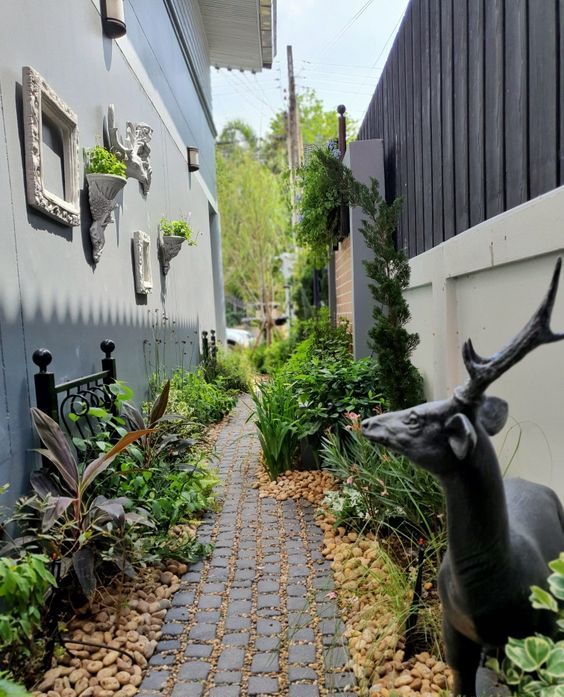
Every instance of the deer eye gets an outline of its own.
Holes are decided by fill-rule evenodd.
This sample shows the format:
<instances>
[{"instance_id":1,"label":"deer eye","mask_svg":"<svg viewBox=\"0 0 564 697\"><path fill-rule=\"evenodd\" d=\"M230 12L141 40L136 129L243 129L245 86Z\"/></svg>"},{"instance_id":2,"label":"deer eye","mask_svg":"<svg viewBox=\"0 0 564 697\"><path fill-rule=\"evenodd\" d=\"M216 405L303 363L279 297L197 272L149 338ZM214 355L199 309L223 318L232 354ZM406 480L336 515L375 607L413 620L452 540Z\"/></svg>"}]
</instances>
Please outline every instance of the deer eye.
<instances>
[{"instance_id":1,"label":"deer eye","mask_svg":"<svg viewBox=\"0 0 564 697\"><path fill-rule=\"evenodd\" d=\"M420 426L420 417L416 412L412 411L405 419L405 423L410 429L417 430Z\"/></svg>"}]
</instances>

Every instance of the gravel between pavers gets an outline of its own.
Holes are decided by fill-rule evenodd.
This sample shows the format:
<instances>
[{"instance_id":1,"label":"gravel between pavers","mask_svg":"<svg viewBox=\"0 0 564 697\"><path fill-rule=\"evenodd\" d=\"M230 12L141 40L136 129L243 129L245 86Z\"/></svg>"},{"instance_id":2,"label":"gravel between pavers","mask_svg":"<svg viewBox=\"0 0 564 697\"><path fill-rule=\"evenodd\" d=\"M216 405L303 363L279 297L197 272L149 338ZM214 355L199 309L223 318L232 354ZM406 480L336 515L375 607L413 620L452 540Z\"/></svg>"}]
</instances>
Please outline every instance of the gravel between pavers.
<instances>
[{"instance_id":1,"label":"gravel between pavers","mask_svg":"<svg viewBox=\"0 0 564 697\"><path fill-rule=\"evenodd\" d=\"M211 558L189 569L165 619L168 631L150 662L150 679L139 697L246 697L250 695L273 695L297 697L335 697L344 693L341 687L350 676L342 660L324 663L328 645L342 646L341 621L332 620L337 631L334 636L327 634L327 618L339 611L326 595L333 587L330 564L322 558L319 532L314 523L313 507L303 501L281 501L260 497L254 482L260 459L260 449L254 425L247 421L251 408L251 399L245 395L222 427L216 442L216 462L222 482L223 506L219 512L209 517L200 528L200 533L215 545Z\"/></svg>"}]
</instances>

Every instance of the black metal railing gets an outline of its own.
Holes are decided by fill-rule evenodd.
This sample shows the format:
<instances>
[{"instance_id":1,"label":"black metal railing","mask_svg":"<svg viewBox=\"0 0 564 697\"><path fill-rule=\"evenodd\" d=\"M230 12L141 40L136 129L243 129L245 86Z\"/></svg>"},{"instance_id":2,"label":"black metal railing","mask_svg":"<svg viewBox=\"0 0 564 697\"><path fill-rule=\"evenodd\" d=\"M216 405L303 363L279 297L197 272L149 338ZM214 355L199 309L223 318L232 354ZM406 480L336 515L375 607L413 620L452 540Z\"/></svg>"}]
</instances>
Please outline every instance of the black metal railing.
<instances>
[{"instance_id":1,"label":"black metal railing","mask_svg":"<svg viewBox=\"0 0 564 697\"><path fill-rule=\"evenodd\" d=\"M52 418L72 436L77 435L84 439L95 434L98 429L98 422L96 418L91 418L91 408L101 408L109 412L114 412L116 397L109 386L117 380L116 361L111 355L115 348L114 341L104 339L99 346L106 356L101 360L102 370L64 383L56 384L54 373L47 370L53 359L51 352L45 348L37 349L33 354L33 362L40 368L34 377L37 407Z\"/></svg>"}]
</instances>

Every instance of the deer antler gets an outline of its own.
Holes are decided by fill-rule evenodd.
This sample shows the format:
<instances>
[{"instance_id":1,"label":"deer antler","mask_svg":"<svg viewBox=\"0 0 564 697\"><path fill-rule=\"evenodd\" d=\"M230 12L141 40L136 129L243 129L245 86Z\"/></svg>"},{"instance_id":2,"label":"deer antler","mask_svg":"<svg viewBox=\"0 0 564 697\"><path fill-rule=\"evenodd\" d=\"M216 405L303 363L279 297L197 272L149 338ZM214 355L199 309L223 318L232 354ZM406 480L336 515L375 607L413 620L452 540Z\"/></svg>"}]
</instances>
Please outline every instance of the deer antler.
<instances>
[{"instance_id":1,"label":"deer antler","mask_svg":"<svg viewBox=\"0 0 564 697\"><path fill-rule=\"evenodd\" d=\"M477 354L470 339L464 343L462 351L464 361L469 377L465 384L455 391L456 398L463 402L468 403L477 401L485 391L489 385L536 347L546 343L550 343L564 339L564 333L553 333L549 325L558 287L562 261L559 257L556 264L549 289L545 298L536 312L522 330L504 347L490 357L483 357Z\"/></svg>"}]
</instances>

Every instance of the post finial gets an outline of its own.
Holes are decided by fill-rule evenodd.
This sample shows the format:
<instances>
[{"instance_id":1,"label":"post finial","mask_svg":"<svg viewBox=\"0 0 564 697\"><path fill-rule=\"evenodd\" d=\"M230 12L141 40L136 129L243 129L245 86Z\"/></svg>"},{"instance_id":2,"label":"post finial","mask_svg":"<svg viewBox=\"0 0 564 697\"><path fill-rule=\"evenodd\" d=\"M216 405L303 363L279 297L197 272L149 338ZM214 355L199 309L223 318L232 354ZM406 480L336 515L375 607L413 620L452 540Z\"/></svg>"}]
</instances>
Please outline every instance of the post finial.
<instances>
[{"instance_id":1,"label":"post finial","mask_svg":"<svg viewBox=\"0 0 564 697\"><path fill-rule=\"evenodd\" d=\"M105 357L107 358L111 358L111 354L115 349L115 343L111 340L107 339L103 341L102 341L100 345L101 350L105 353Z\"/></svg>"},{"instance_id":2,"label":"post finial","mask_svg":"<svg viewBox=\"0 0 564 697\"><path fill-rule=\"evenodd\" d=\"M44 348L36 349L32 355L32 359L35 365L39 367L41 373L47 372L47 368L52 361L52 355L49 350Z\"/></svg>"}]
</instances>

